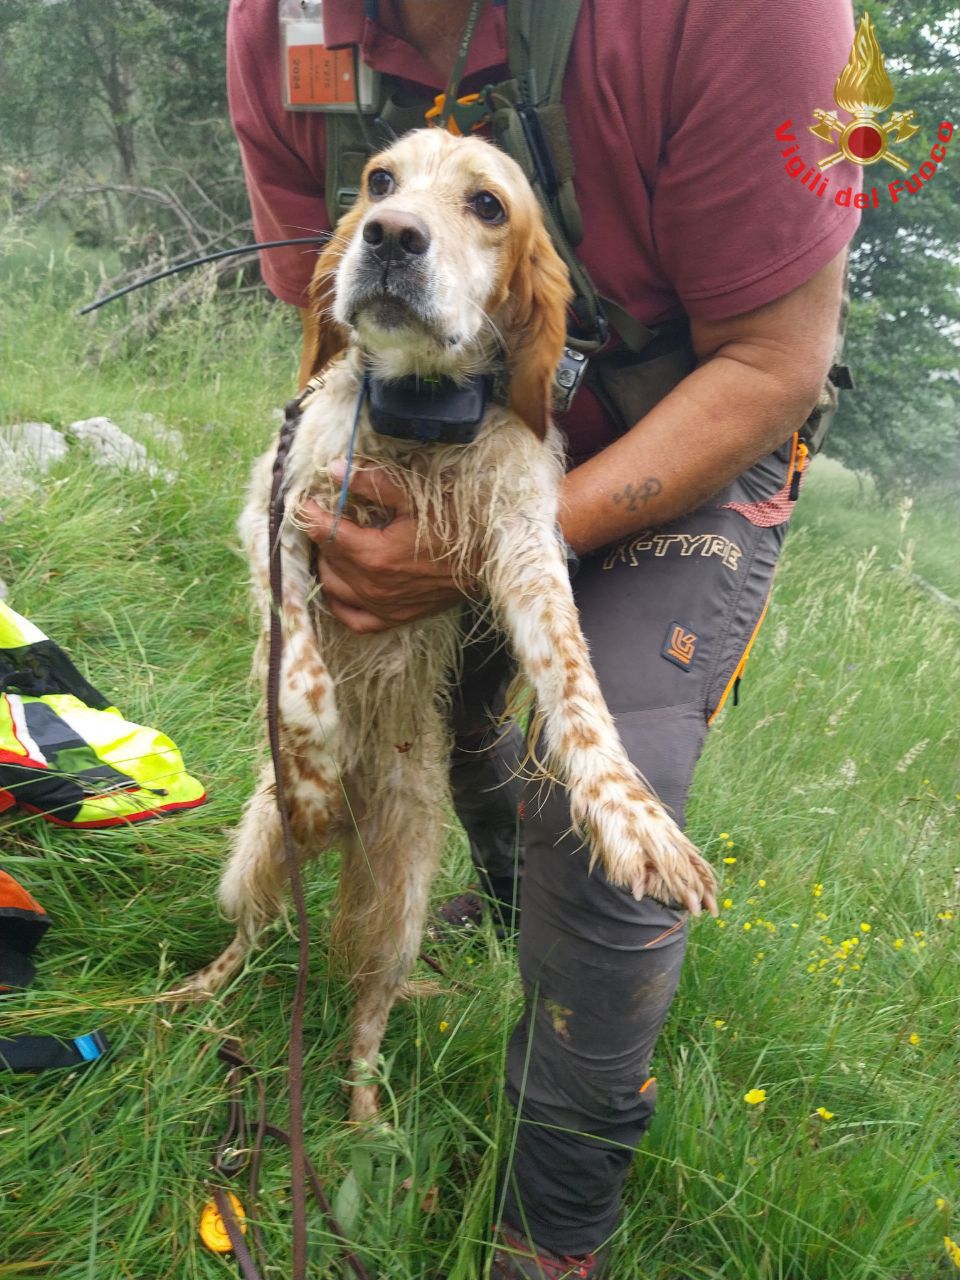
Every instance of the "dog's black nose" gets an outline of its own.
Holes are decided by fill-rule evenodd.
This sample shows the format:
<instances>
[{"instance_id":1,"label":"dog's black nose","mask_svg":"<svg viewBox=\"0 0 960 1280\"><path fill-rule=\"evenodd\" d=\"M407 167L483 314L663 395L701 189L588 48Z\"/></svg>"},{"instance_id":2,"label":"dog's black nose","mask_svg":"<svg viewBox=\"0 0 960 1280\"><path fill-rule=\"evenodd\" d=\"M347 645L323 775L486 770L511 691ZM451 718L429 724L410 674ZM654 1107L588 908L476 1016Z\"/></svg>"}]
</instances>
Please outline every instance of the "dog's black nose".
<instances>
[{"instance_id":1,"label":"dog's black nose","mask_svg":"<svg viewBox=\"0 0 960 1280\"><path fill-rule=\"evenodd\" d=\"M368 219L363 228L362 237L376 258L385 263L400 265L410 259L425 254L430 244L430 233L425 223L416 214L384 209Z\"/></svg>"}]
</instances>

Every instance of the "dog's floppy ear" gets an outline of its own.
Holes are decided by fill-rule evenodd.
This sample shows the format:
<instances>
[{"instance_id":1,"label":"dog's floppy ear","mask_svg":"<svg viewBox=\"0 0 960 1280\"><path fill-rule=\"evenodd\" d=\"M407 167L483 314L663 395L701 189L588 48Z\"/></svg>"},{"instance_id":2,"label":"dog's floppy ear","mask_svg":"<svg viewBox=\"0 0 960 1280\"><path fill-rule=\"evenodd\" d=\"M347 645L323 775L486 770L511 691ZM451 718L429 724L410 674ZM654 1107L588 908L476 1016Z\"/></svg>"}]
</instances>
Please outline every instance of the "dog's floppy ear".
<instances>
[{"instance_id":1,"label":"dog's floppy ear","mask_svg":"<svg viewBox=\"0 0 960 1280\"><path fill-rule=\"evenodd\" d=\"M566 309L572 295L566 268L556 251L545 228L537 224L530 249L517 263L510 284L511 301L509 327L510 407L541 439L545 436L550 419L554 375L564 347L566 331Z\"/></svg>"},{"instance_id":2,"label":"dog's floppy ear","mask_svg":"<svg viewBox=\"0 0 960 1280\"><path fill-rule=\"evenodd\" d=\"M342 257L362 216L362 210L356 206L342 217L317 260L309 288L309 302L304 327L304 347L301 365L301 381L304 385L308 379L322 370L331 360L348 346L349 339L347 330L333 319L335 277Z\"/></svg>"}]
</instances>

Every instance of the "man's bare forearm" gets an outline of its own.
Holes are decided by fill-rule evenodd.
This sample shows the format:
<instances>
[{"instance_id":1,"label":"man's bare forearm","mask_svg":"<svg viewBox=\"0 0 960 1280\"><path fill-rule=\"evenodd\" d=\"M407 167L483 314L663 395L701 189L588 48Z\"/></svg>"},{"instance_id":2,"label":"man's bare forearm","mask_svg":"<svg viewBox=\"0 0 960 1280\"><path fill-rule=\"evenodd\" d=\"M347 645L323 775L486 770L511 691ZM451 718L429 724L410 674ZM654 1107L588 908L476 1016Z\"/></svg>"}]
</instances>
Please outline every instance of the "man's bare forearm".
<instances>
[{"instance_id":1,"label":"man's bare forearm","mask_svg":"<svg viewBox=\"0 0 960 1280\"><path fill-rule=\"evenodd\" d=\"M794 404L777 385L769 386L764 376L717 356L691 374L635 428L566 476L560 522L565 538L579 554L595 550L641 529L661 525L697 507L785 440L805 419L811 406Z\"/></svg>"},{"instance_id":2,"label":"man's bare forearm","mask_svg":"<svg viewBox=\"0 0 960 1280\"><path fill-rule=\"evenodd\" d=\"M695 508L787 439L807 419L833 357L843 272L841 257L792 294L743 318L693 327L694 347L702 363L628 433L566 476L560 522L566 540L580 553L595 550L639 530L662 524Z\"/></svg>"}]
</instances>

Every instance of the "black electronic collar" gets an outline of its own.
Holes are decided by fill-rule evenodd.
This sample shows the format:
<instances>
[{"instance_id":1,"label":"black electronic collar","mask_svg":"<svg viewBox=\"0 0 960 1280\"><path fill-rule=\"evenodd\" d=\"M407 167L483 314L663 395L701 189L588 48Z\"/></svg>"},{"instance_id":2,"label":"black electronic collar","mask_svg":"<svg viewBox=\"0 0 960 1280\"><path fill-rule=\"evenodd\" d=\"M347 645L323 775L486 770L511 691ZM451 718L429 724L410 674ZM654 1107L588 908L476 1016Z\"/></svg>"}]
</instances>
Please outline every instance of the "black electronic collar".
<instances>
[{"instance_id":1,"label":"black electronic collar","mask_svg":"<svg viewBox=\"0 0 960 1280\"><path fill-rule=\"evenodd\" d=\"M369 378L369 414L372 428L383 436L425 443L452 444L469 444L475 440L485 413L492 386L491 375L475 375L464 383L445 377L412 375L398 380L383 380L371 374Z\"/></svg>"}]
</instances>

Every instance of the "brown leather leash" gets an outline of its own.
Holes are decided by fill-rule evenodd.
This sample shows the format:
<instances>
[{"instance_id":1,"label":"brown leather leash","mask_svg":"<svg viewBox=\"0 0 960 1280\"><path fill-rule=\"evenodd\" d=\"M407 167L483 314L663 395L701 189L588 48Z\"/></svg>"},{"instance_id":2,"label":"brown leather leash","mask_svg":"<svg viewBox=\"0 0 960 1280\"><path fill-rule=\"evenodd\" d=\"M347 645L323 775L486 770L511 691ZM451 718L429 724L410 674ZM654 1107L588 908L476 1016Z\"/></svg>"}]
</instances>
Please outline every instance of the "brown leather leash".
<instances>
[{"instance_id":1,"label":"brown leather leash","mask_svg":"<svg viewBox=\"0 0 960 1280\"><path fill-rule=\"evenodd\" d=\"M211 1172L221 1178L232 1178L240 1172L249 1157L248 1204L252 1207L256 1201L264 1140L269 1137L292 1149L292 1134L267 1121L264 1085L252 1066L243 1056L236 1041L227 1040L218 1049L218 1057L230 1067L227 1080L230 1096L228 1128L217 1147L211 1163ZM259 1260L259 1269L247 1244L241 1223L237 1216L226 1188L211 1182L210 1191L244 1280L262 1280L262 1271L266 1269L265 1249L259 1223L250 1220L251 1234ZM371 1280L370 1274L351 1248L338 1220L313 1163L305 1156L304 1161L309 1186L332 1234L340 1244L342 1261L358 1280ZM243 1103L243 1089L248 1080L256 1090L256 1119L248 1146L248 1128Z\"/></svg>"},{"instance_id":2,"label":"brown leather leash","mask_svg":"<svg viewBox=\"0 0 960 1280\"><path fill-rule=\"evenodd\" d=\"M228 1040L218 1049L218 1057L231 1067L227 1082L231 1092L229 1126L213 1157L210 1171L221 1178L235 1175L246 1160L246 1126L242 1098L244 1080L252 1080L257 1091L257 1118L250 1153L250 1204L255 1202L264 1139L270 1137L288 1147L291 1155L291 1198L293 1222L293 1256L291 1280L306 1280L307 1264L306 1196L308 1183L334 1237L340 1242L343 1261L359 1280L370 1280L369 1273L348 1244L317 1173L305 1152L303 1121L303 1063L304 1019L309 968L309 939L305 897L291 829L282 762L279 723L279 689L282 647L282 608L283 590L281 536L286 497L285 470L306 396L320 384L315 378L300 395L287 404L273 465L269 512L269 574L271 598L267 684L267 722L284 853L296 912L298 935L298 974L291 1016L288 1065L289 1132L266 1122L264 1086L233 1040ZM211 1193L245 1280L263 1280L245 1240L243 1229L225 1188L211 1183ZM258 1224L253 1223L251 1232L262 1269L266 1266L262 1235Z\"/></svg>"},{"instance_id":3,"label":"brown leather leash","mask_svg":"<svg viewBox=\"0 0 960 1280\"><path fill-rule=\"evenodd\" d=\"M271 602L266 700L269 744L275 777L275 788L286 864L296 911L298 935L298 974L291 1016L288 1064L289 1132L267 1122L264 1085L233 1039L225 1041L218 1050L219 1059L229 1065L230 1106L228 1127L211 1160L211 1173L222 1179L238 1174L249 1157L249 1205L255 1205L264 1138L272 1138L288 1147L291 1157L293 1236L293 1261L291 1280L306 1280L307 1254L306 1197L308 1184L333 1236L340 1242L341 1259L358 1280L371 1280L370 1274L351 1248L340 1226L315 1168L306 1155L303 1132L303 1059L304 1019L309 963L309 940L305 896L291 830L282 764L279 722L279 686L282 651L282 577L281 536L287 490L284 472L306 397L323 383L319 377L312 379L302 393L287 404L273 465L269 511L269 575ZM241 1223L225 1187L210 1183L210 1191L244 1280L260 1280L267 1264L260 1226L251 1219L251 1234L261 1264L259 1271L246 1242ZM242 1099L243 1087L246 1080L253 1082L257 1096L257 1117L251 1144L247 1146L247 1126ZM419 957L441 977L444 968L422 950Z\"/></svg>"}]
</instances>

